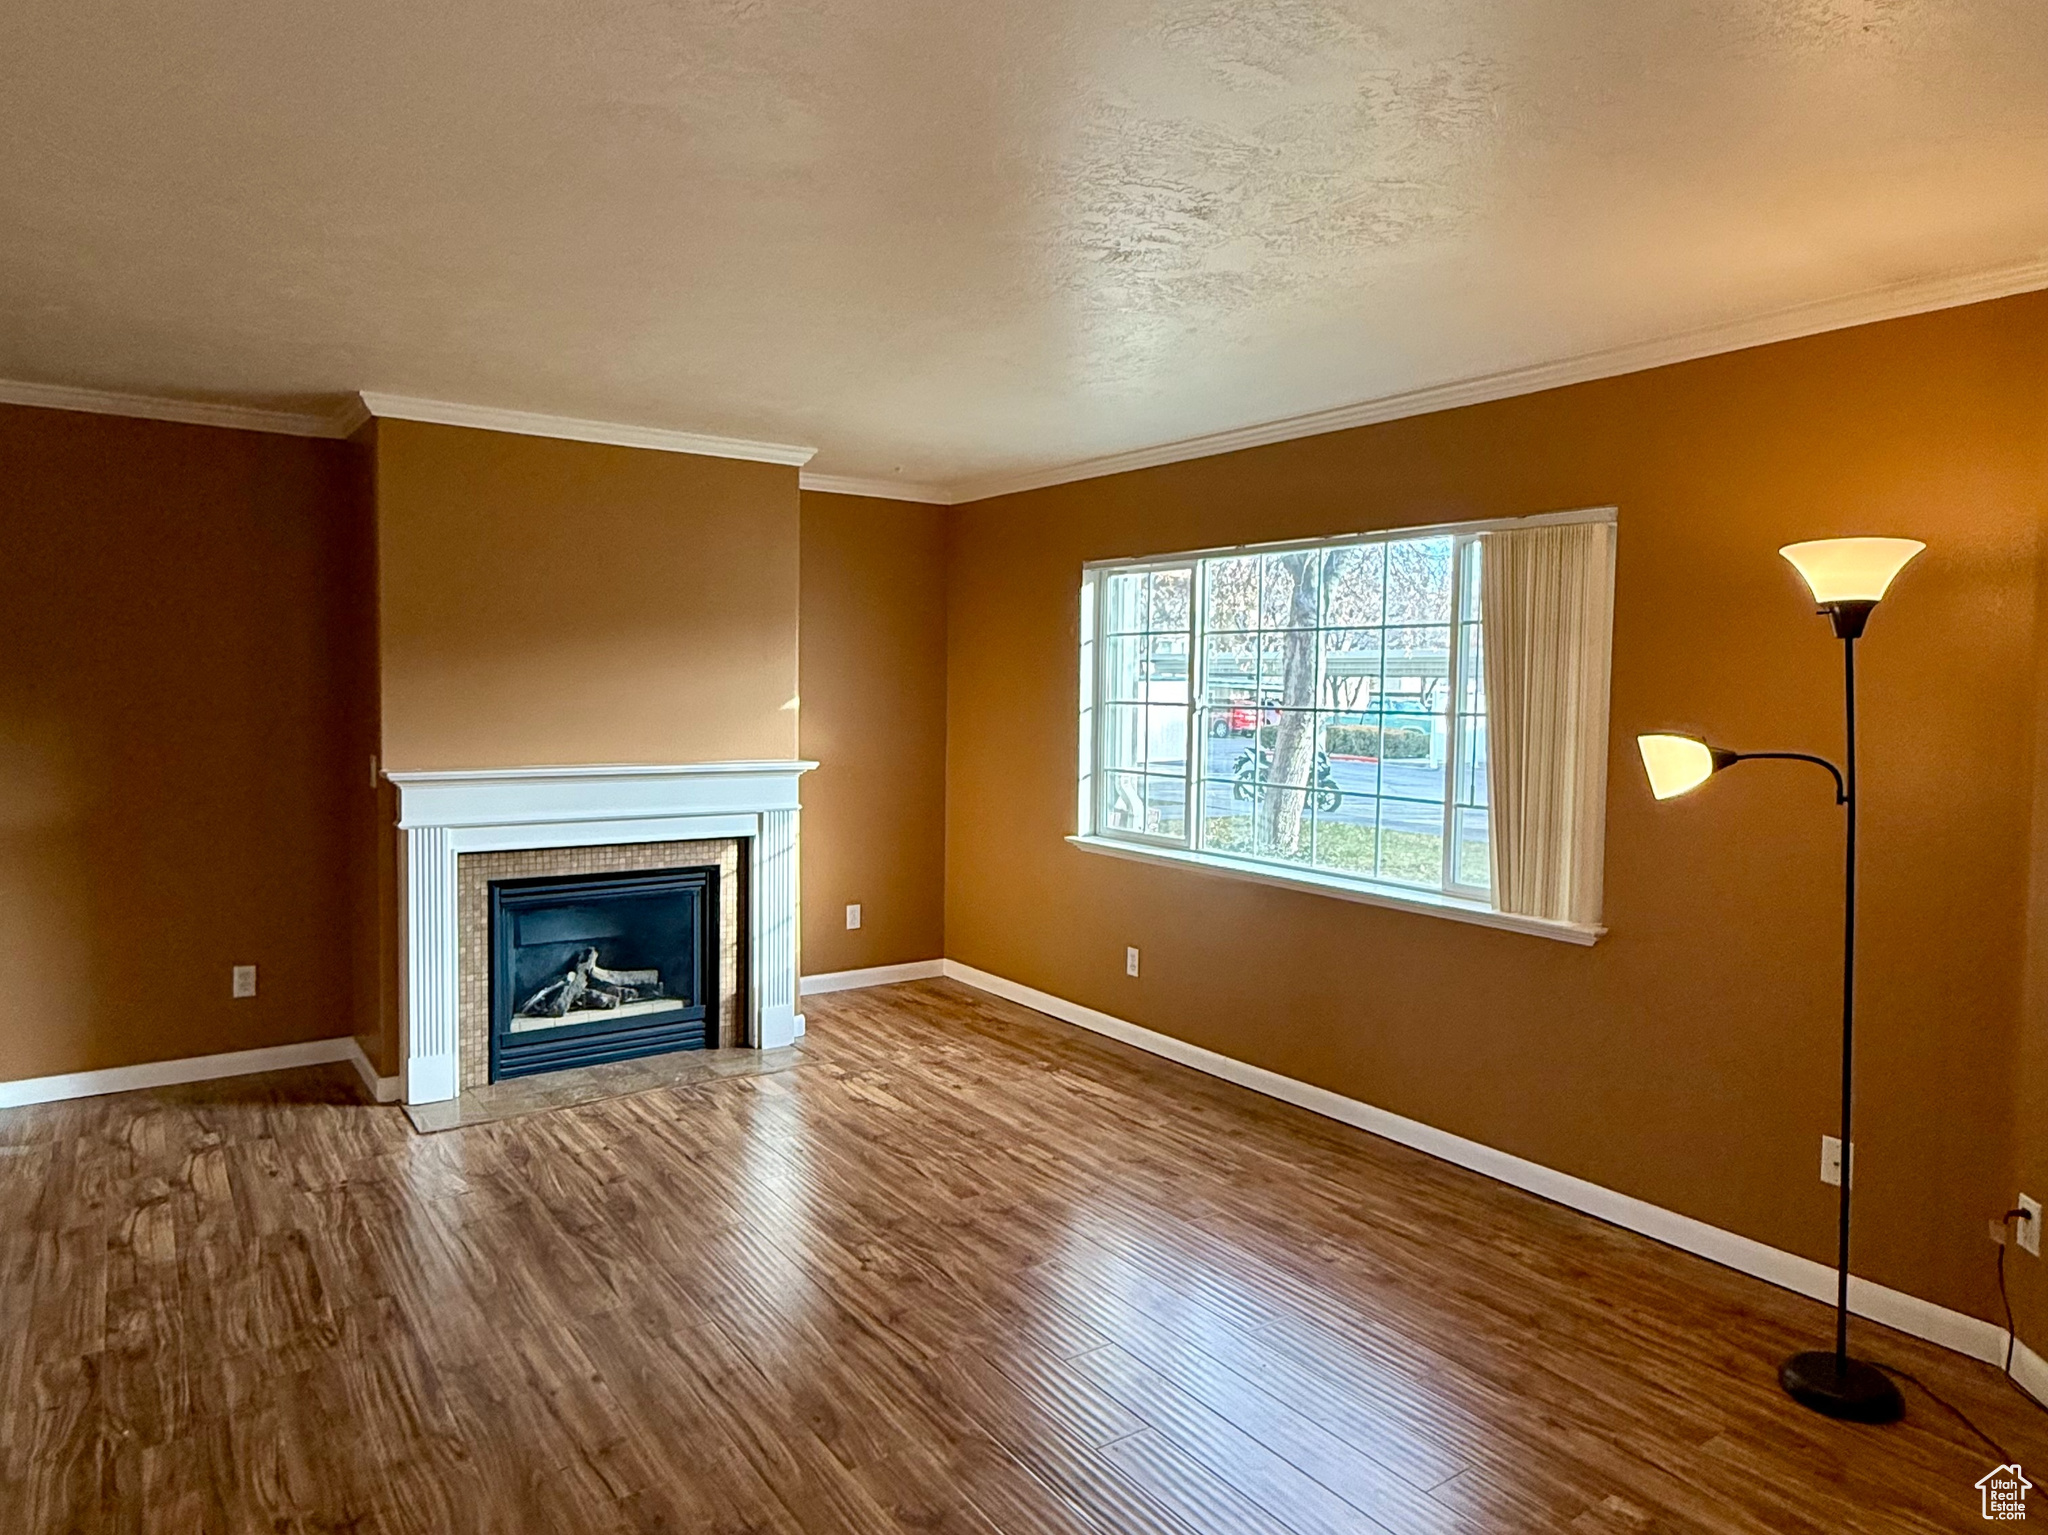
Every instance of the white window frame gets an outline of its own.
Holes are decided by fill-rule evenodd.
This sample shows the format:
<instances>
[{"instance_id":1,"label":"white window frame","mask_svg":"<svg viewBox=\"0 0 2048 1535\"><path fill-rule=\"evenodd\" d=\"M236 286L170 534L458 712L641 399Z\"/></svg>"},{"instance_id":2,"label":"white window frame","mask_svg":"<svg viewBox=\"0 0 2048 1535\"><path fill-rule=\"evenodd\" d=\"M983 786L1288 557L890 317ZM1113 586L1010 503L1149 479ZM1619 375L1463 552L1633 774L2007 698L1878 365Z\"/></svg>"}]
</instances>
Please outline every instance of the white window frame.
<instances>
[{"instance_id":1,"label":"white window frame","mask_svg":"<svg viewBox=\"0 0 2048 1535\"><path fill-rule=\"evenodd\" d=\"M1092 561L1083 566L1081 589L1077 830L1068 842L1091 851L1286 887L1301 888L1369 904L1421 911L1490 926L1590 945L1605 928L1497 911L1488 888L1458 883L1458 778L1468 743L1462 707L1468 652L1466 629L1480 620L1465 613L1467 569L1472 547L1488 532L1550 524L1616 520L1613 507L1527 517L1399 528L1321 538ZM1453 539L1452 557L1442 880L1433 887L1203 848L1203 821L1207 812L1202 724L1208 681L1206 562L1210 560L1384 544L1444 537ZM1107 786L1103 673L1107 664L1105 613L1109 575L1183 569L1190 571L1189 653L1186 718L1184 838L1111 828L1100 798ZM1318 639L1319 669L1324 650Z\"/></svg>"},{"instance_id":2,"label":"white window frame","mask_svg":"<svg viewBox=\"0 0 2048 1535\"><path fill-rule=\"evenodd\" d=\"M1149 560L1109 562L1105 568L1121 572L1163 573L1185 569L1189 575L1190 598L1188 687L1189 697L1185 735L1184 784L1195 770L1196 708L1194 704L1197 666L1195 651L1199 630L1196 605L1202 598L1199 556L1183 556ZM1193 847L1191 840L1120 828L1109 836L1139 844L1171 848ZM1108 755L1102 737L1108 716L1106 707L1092 710L1093 739L1084 747L1084 762L1101 763ZM1106 666L1107 648L1097 643L1093 663L1093 677L1083 681L1095 703L1110 703L1103 695L1103 672ZM1109 638L1104 626L1105 582L1096 582L1091 586L1094 602L1092 633L1097 642ZM1084 818L1094 818L1087 824L1106 825L1108 820L1098 800L1107 783L1107 770L1094 774L1097 803L1083 809ZM1149 639L1155 632L1148 625L1141 635ZM1184 817L1192 818L1192 805L1184 811ZM1142 777L1159 776L1144 770Z\"/></svg>"}]
</instances>

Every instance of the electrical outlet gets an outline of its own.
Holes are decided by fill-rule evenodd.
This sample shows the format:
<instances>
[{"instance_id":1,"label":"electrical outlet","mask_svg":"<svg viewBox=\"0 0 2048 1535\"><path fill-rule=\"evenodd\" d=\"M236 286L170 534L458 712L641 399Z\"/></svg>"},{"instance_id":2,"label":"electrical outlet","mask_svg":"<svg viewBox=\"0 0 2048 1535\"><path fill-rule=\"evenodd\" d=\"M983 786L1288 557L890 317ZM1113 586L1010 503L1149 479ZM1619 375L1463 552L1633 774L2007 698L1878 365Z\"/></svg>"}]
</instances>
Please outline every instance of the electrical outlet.
<instances>
[{"instance_id":1,"label":"electrical outlet","mask_svg":"<svg viewBox=\"0 0 2048 1535\"><path fill-rule=\"evenodd\" d=\"M2017 1207L2028 1212L2029 1218L2016 1221L2018 1244L2024 1251L2037 1258L2041 1255L2041 1235L2042 1207L2040 1202L2023 1194L2017 1199Z\"/></svg>"},{"instance_id":2,"label":"electrical outlet","mask_svg":"<svg viewBox=\"0 0 2048 1535\"><path fill-rule=\"evenodd\" d=\"M235 965L232 970L232 996L237 999L252 998L257 994L257 967L253 965Z\"/></svg>"},{"instance_id":3,"label":"electrical outlet","mask_svg":"<svg viewBox=\"0 0 2048 1535\"><path fill-rule=\"evenodd\" d=\"M847 930L858 930L862 924L862 909L860 903L849 903L845 909L845 920Z\"/></svg>"},{"instance_id":4,"label":"electrical outlet","mask_svg":"<svg viewBox=\"0 0 2048 1535\"><path fill-rule=\"evenodd\" d=\"M1140 969L1140 950L1135 947L1127 947L1126 954L1126 975L1132 977L1138 977Z\"/></svg>"},{"instance_id":5,"label":"electrical outlet","mask_svg":"<svg viewBox=\"0 0 2048 1535\"><path fill-rule=\"evenodd\" d=\"M1841 1143L1838 1137L1823 1135L1821 1145L1821 1182L1831 1186L1840 1186L1842 1179L1842 1162ZM1850 1171L1853 1184L1853 1143L1850 1152Z\"/></svg>"}]
</instances>

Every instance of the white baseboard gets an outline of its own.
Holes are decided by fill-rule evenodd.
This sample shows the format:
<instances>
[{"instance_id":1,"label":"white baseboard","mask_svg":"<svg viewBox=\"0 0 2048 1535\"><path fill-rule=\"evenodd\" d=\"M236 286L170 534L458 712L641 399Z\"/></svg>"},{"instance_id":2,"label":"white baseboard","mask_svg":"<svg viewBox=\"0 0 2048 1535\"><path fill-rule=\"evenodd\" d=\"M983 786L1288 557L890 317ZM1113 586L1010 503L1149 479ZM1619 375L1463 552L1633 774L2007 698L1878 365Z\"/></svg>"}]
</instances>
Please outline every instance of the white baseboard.
<instances>
[{"instance_id":1,"label":"white baseboard","mask_svg":"<svg viewBox=\"0 0 2048 1535\"><path fill-rule=\"evenodd\" d=\"M263 1048L162 1061L76 1073L0 1082L0 1107L13 1107L246 1075L348 1060L361 1054L352 1037L341 1037Z\"/></svg>"},{"instance_id":2,"label":"white baseboard","mask_svg":"<svg viewBox=\"0 0 2048 1535\"><path fill-rule=\"evenodd\" d=\"M370 1096L377 1103L397 1102L401 1096L402 1078L396 1075L387 1077L379 1075L357 1039L352 1037L348 1041L350 1049L349 1057Z\"/></svg>"},{"instance_id":3,"label":"white baseboard","mask_svg":"<svg viewBox=\"0 0 2048 1535\"><path fill-rule=\"evenodd\" d=\"M945 972L946 961L935 959L804 976L799 990L803 996L941 977Z\"/></svg>"},{"instance_id":4,"label":"white baseboard","mask_svg":"<svg viewBox=\"0 0 2048 1535\"><path fill-rule=\"evenodd\" d=\"M1224 1080L1367 1131L1806 1296L1833 1304L1838 1276L1831 1267L1322 1088L1219 1054L949 959L944 962L944 976ZM1849 1298L1852 1313L1988 1363L2003 1364L2007 1334L1997 1325L1852 1275ZM2035 1358L2041 1390L2027 1385L2037 1396L2048 1392L2048 1364Z\"/></svg>"}]
</instances>

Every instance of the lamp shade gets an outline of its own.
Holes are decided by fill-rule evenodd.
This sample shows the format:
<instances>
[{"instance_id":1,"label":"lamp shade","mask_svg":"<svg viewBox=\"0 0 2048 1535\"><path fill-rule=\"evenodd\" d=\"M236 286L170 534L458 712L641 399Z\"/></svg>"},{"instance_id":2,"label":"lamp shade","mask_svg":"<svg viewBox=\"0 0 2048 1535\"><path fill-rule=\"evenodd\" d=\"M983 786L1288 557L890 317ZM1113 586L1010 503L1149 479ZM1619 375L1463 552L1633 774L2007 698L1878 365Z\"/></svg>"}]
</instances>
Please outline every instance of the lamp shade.
<instances>
[{"instance_id":1,"label":"lamp shade","mask_svg":"<svg viewBox=\"0 0 2048 1535\"><path fill-rule=\"evenodd\" d=\"M1852 537L1795 543L1784 547L1779 552L1798 570L1819 604L1879 601L1901 569L1927 546L1919 541L1884 537Z\"/></svg>"},{"instance_id":2,"label":"lamp shade","mask_svg":"<svg viewBox=\"0 0 2048 1535\"><path fill-rule=\"evenodd\" d=\"M1690 792L1710 777L1717 767L1713 752L1705 742L1693 737L1674 734L1647 734L1638 736L1638 745L1654 797L1660 801Z\"/></svg>"}]
</instances>

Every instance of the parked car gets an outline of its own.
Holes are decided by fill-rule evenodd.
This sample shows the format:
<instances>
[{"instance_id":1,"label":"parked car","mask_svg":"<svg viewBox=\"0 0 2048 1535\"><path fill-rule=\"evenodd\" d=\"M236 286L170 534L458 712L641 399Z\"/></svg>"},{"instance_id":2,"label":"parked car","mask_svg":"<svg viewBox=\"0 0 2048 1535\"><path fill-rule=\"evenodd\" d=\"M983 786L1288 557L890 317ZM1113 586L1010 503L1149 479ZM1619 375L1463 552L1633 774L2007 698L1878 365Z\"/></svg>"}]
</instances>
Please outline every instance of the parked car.
<instances>
[{"instance_id":1,"label":"parked car","mask_svg":"<svg viewBox=\"0 0 2048 1535\"><path fill-rule=\"evenodd\" d=\"M1213 712L1210 728L1212 736L1220 738L1252 735L1260 723L1260 709L1248 701L1233 701L1229 706Z\"/></svg>"}]
</instances>

